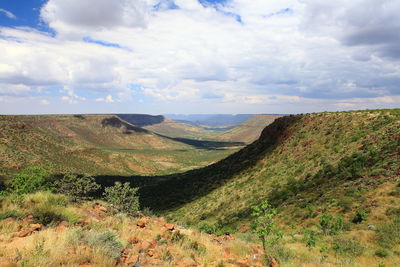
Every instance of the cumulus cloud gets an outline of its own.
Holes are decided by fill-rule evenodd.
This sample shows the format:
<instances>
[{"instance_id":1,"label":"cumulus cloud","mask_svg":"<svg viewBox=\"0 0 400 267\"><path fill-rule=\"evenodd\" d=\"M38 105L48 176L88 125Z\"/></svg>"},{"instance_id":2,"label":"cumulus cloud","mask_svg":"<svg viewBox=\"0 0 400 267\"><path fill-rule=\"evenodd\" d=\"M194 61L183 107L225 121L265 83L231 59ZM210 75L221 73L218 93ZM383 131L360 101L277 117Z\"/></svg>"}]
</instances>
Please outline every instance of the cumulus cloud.
<instances>
[{"instance_id":1,"label":"cumulus cloud","mask_svg":"<svg viewBox=\"0 0 400 267\"><path fill-rule=\"evenodd\" d=\"M64 91L68 94L61 97L62 101L66 102L70 104L77 104L81 101L85 101L87 99L84 97L82 97L76 94L72 88L65 86L62 91Z\"/></svg>"},{"instance_id":2,"label":"cumulus cloud","mask_svg":"<svg viewBox=\"0 0 400 267\"><path fill-rule=\"evenodd\" d=\"M89 34L93 31L108 30L120 27L143 27L146 25L147 7L146 2L142 0L115 0L111 1L107 0L49 0L41 10L41 18L61 36L72 37L82 37L82 35Z\"/></svg>"},{"instance_id":3,"label":"cumulus cloud","mask_svg":"<svg viewBox=\"0 0 400 267\"><path fill-rule=\"evenodd\" d=\"M115 102L115 101L112 96L113 95L107 95L106 97L102 98L96 98L95 101L98 102L102 102L111 103Z\"/></svg>"},{"instance_id":4,"label":"cumulus cloud","mask_svg":"<svg viewBox=\"0 0 400 267\"><path fill-rule=\"evenodd\" d=\"M42 7L41 18L56 32L55 36L29 28L0 28L0 49L5 52L0 54L0 95L24 95L41 90L45 93L52 88L66 88L59 97L68 103L79 103L92 96L92 102L134 101L136 95L167 103L206 103L239 108L254 105L277 106L282 103L303 108L300 103L319 104L332 108L375 105L397 104L400 93L400 71L398 67L399 28L400 20L394 14L399 4L395 0L369 1L279 0L234 0L216 4L193 0L115 0L50 0ZM353 99L370 99L362 103ZM395 102L382 101L388 97Z\"/></svg>"},{"instance_id":5,"label":"cumulus cloud","mask_svg":"<svg viewBox=\"0 0 400 267\"><path fill-rule=\"evenodd\" d=\"M340 0L335 2L319 0L302 0L306 5L306 15L304 18L304 25L312 31L319 29L319 33L331 34L345 45L350 46L363 46L370 47L373 52L378 56L400 59L400 51L399 47L400 41L400 21L397 10L400 10L400 2L395 0L383 0L379 1L371 0L364 0L348 1Z\"/></svg>"}]
</instances>

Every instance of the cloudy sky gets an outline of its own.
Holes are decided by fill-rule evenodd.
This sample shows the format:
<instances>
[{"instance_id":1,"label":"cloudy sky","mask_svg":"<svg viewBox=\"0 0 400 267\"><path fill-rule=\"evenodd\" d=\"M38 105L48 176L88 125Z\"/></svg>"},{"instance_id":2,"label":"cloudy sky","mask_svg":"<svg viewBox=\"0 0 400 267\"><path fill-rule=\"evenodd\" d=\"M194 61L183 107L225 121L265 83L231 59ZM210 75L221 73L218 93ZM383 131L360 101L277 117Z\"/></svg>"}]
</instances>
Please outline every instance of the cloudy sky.
<instances>
[{"instance_id":1,"label":"cloudy sky","mask_svg":"<svg viewBox=\"0 0 400 267\"><path fill-rule=\"evenodd\" d=\"M390 0L201 0L0 0L0 114L77 113L147 113L154 114L177 113L296 113L355 109L400 107L400 0Z\"/></svg>"}]
</instances>

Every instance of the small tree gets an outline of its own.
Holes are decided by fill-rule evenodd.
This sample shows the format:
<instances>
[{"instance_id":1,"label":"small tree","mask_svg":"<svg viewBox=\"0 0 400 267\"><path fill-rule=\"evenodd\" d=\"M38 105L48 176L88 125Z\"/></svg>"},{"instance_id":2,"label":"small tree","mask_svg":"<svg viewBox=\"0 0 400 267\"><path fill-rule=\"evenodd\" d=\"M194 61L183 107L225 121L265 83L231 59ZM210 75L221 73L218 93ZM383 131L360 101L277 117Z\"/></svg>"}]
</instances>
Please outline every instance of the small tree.
<instances>
[{"instance_id":1,"label":"small tree","mask_svg":"<svg viewBox=\"0 0 400 267\"><path fill-rule=\"evenodd\" d=\"M138 188L132 188L128 182L123 184L120 182L115 182L114 186L105 188L104 196L105 200L111 204L117 211L127 213L132 215L139 211L139 198L137 194Z\"/></svg>"},{"instance_id":2,"label":"small tree","mask_svg":"<svg viewBox=\"0 0 400 267\"><path fill-rule=\"evenodd\" d=\"M277 244L282 237L283 233L277 229L274 219L277 213L276 209L272 208L272 206L266 200L257 205L252 207L252 214L253 219L252 228L253 232L257 234L260 239L262 243L265 254L266 254L267 247L271 247Z\"/></svg>"},{"instance_id":3,"label":"small tree","mask_svg":"<svg viewBox=\"0 0 400 267\"><path fill-rule=\"evenodd\" d=\"M92 199L93 194L100 189L100 185L96 183L94 178L91 176L86 176L80 177L75 174L65 174L62 179L55 181L55 191L69 196L75 201L79 199L83 199L85 200Z\"/></svg>"},{"instance_id":4,"label":"small tree","mask_svg":"<svg viewBox=\"0 0 400 267\"><path fill-rule=\"evenodd\" d=\"M37 191L43 191L51 189L51 183L49 178L49 174L41 167L31 167L23 170L14 177L11 181L9 185L10 186L8 191L11 193L14 193L18 195L25 194L33 193Z\"/></svg>"}]
</instances>

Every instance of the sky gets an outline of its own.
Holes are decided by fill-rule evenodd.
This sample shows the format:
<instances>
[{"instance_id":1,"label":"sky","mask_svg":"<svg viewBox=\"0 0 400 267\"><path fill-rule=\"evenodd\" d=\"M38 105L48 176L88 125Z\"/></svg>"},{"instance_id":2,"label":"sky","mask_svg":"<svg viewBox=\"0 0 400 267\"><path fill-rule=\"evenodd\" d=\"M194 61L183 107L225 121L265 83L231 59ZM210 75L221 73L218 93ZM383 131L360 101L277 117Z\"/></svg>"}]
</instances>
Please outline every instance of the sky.
<instances>
[{"instance_id":1,"label":"sky","mask_svg":"<svg viewBox=\"0 0 400 267\"><path fill-rule=\"evenodd\" d=\"M396 0L216 0L0 0L0 114L116 113L181 114L234 113L271 113L275 114L400 107L400 1Z\"/></svg>"}]
</instances>

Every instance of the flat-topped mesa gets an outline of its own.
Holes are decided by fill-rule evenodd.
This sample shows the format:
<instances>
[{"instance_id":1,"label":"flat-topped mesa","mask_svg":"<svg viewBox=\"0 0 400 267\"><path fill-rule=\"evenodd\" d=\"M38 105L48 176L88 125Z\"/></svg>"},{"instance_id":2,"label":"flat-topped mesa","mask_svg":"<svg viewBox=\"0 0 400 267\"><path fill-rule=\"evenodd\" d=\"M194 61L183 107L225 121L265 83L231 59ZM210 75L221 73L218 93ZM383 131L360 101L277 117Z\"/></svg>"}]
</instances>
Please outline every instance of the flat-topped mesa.
<instances>
[{"instance_id":1,"label":"flat-topped mesa","mask_svg":"<svg viewBox=\"0 0 400 267\"><path fill-rule=\"evenodd\" d=\"M157 115L139 114L116 114L117 116L126 121L136 126L142 127L160 123L164 121L165 117L161 115Z\"/></svg>"}]
</instances>

